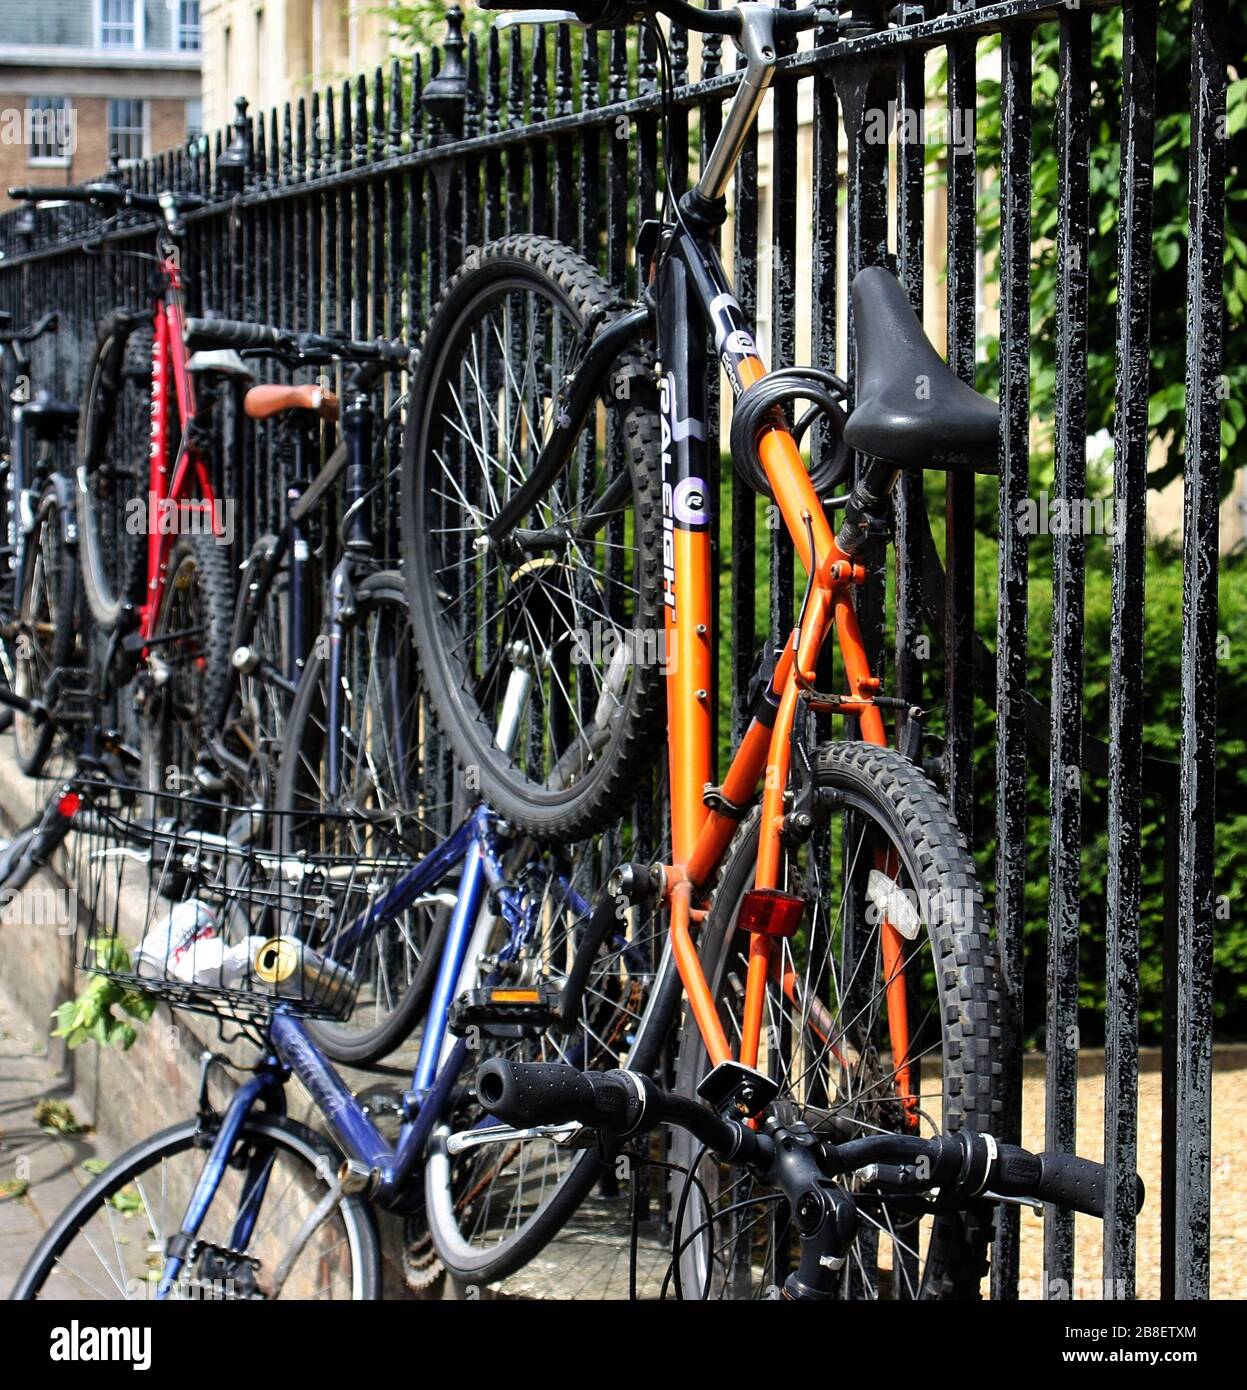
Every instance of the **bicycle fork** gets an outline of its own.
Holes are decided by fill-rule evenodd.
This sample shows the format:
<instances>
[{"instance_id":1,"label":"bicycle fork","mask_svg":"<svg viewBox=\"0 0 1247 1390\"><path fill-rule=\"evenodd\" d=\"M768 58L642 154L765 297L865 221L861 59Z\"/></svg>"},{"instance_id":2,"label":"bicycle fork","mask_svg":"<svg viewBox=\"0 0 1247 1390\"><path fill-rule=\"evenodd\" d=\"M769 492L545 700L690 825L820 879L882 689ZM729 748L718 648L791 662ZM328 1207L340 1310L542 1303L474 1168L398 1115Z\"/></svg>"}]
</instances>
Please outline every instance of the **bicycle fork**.
<instances>
[{"instance_id":1,"label":"bicycle fork","mask_svg":"<svg viewBox=\"0 0 1247 1390\"><path fill-rule=\"evenodd\" d=\"M168 1240L156 1297L163 1302L171 1293L188 1261L194 1257L202 1224L215 1197L251 1109L259 1101L277 1114L285 1111L281 1080L281 1064L271 1056L257 1073L249 1078L238 1088L221 1120L177 1233ZM252 1233L265 1194L274 1156L272 1151L253 1157L231 1233L229 1249L241 1253ZM200 1120L211 1114L207 1099L207 1080L214 1058L209 1054L204 1057L200 1082Z\"/></svg>"}]
</instances>

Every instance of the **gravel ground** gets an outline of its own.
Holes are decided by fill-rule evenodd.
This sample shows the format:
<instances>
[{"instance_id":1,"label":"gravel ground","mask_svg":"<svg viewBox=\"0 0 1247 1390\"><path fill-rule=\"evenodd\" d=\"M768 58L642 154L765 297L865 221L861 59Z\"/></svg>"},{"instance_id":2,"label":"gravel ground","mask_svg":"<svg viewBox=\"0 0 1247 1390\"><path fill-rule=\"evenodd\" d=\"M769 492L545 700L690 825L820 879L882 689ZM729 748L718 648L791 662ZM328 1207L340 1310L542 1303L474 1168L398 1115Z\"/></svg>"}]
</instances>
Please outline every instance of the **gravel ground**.
<instances>
[{"instance_id":1,"label":"gravel ground","mask_svg":"<svg viewBox=\"0 0 1247 1390\"><path fill-rule=\"evenodd\" d=\"M1247 1191L1244 1184L1241 1156L1247 1143L1247 1100L1244 1096L1247 1069L1239 1065L1213 1071L1213 1121L1211 1294L1214 1299L1241 1299L1247 1296ZM1145 1300L1160 1297L1160 1154L1161 1076L1156 1070L1140 1075L1139 1104L1139 1170L1149 1194L1138 1222L1137 1296ZM1097 1219L1076 1218L1075 1297L1098 1298L1102 1295L1102 1225ZM1078 1091L1078 1152L1086 1157L1103 1158L1103 1074L1080 1076ZM1042 1219L1023 1210L1020 1278L1030 1281L1030 1297L1040 1296L1042 1264ZM1031 1149L1043 1149L1043 1076L1027 1076L1023 1085L1023 1142Z\"/></svg>"}]
</instances>

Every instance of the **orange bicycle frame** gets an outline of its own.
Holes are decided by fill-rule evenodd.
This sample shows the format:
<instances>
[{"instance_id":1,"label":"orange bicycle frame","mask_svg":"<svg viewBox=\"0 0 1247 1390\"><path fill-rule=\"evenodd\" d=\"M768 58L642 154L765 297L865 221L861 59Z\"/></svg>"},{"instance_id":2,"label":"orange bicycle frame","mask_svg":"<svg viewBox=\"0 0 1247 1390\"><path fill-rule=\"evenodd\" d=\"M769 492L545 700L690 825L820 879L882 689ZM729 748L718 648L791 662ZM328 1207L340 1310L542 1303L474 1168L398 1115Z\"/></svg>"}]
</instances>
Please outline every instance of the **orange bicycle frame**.
<instances>
[{"instance_id":1,"label":"orange bicycle frame","mask_svg":"<svg viewBox=\"0 0 1247 1390\"><path fill-rule=\"evenodd\" d=\"M763 785L755 888L778 889L783 860L782 834L793 729L802 689L812 689L820 651L833 629L842 655L848 701L864 740L882 745L887 739L854 606L853 590L865 573L838 547L795 440L786 429L769 425L757 441L760 463L802 565L811 579L801 619L782 648L767 693L748 727L710 807L705 798L712 779L714 726L712 567L708 469L719 463L706 457L704 320L709 324L719 358L737 399L767 373L714 248L682 226L670 232L657 271L659 384L662 415L663 594L666 646L672 861L666 870L673 956L712 1067L733 1059L751 1068L757 1065L767 985L773 974L791 991L796 986L773 937L758 931L751 939L738 1055L734 1058L692 937L697 906L739 823L730 809L747 805ZM909 1095L907 1002L900 934L885 920L882 946L889 1025L900 1095Z\"/></svg>"}]
</instances>

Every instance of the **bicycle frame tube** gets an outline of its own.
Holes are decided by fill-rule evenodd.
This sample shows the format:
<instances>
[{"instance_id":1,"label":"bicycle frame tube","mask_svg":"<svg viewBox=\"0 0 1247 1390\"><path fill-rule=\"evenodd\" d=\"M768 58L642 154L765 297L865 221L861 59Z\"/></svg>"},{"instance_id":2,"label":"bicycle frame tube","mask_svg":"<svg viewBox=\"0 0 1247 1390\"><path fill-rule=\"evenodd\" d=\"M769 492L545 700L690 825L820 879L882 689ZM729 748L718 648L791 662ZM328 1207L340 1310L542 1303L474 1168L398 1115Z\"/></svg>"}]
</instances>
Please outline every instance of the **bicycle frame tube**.
<instances>
[{"instance_id":1,"label":"bicycle frame tube","mask_svg":"<svg viewBox=\"0 0 1247 1390\"><path fill-rule=\"evenodd\" d=\"M442 954L437 982L425 1021L421 1049L406 1102L416 1113L403 1123L395 1146L382 1136L297 1017L279 1011L273 1018L269 1035L277 1056L298 1076L313 1098L341 1151L375 1174L374 1198L385 1203L400 1199L420 1160L427 1140L468 1058L467 1043L459 1039L438 1067L453 993L487 886L502 884L501 854L491 812L479 806L460 831L395 885L386 901L406 895L408 901L423 889L412 888L418 874L423 888L444 875L460 857L465 861L457 901ZM372 931L383 925L380 915L370 913Z\"/></svg>"},{"instance_id":2,"label":"bicycle frame tube","mask_svg":"<svg viewBox=\"0 0 1247 1390\"><path fill-rule=\"evenodd\" d=\"M326 633L328 638L326 700L326 795L332 803L340 794L342 765L342 711L343 689L342 685L344 618L354 605L351 577L351 563L349 557L343 556L330 576Z\"/></svg>"},{"instance_id":3,"label":"bicycle frame tube","mask_svg":"<svg viewBox=\"0 0 1247 1390\"><path fill-rule=\"evenodd\" d=\"M140 633L145 637L153 636L167 578L167 566L182 512L190 505L208 514L213 534L220 535L220 516L208 466L190 437L189 430L195 415L194 385L188 369L183 333L184 321L181 302L181 278L176 256L168 254L161 265L165 289L153 308L150 455L148 518L147 594L140 613ZM176 401L184 438L172 466L169 461L171 404ZM198 488L199 502L191 503L192 482ZM172 509L178 519L169 525L164 519Z\"/></svg>"},{"instance_id":4,"label":"bicycle frame tube","mask_svg":"<svg viewBox=\"0 0 1247 1390\"><path fill-rule=\"evenodd\" d=\"M501 864L487 831L490 813L482 806L473 815L474 836L465 860L456 905L453 911L423 1034L413 1080L413 1091L420 1098L431 1088L436 1075L449 1015L488 881L502 882Z\"/></svg>"},{"instance_id":5,"label":"bicycle frame tube","mask_svg":"<svg viewBox=\"0 0 1247 1390\"><path fill-rule=\"evenodd\" d=\"M415 899L438 883L453 867L464 859L478 830L478 824L475 814L404 874L384 893L359 914L352 924L336 938L329 954L333 959L346 959L356 948L361 947L384 925L394 920L413 903Z\"/></svg>"},{"instance_id":6,"label":"bicycle frame tube","mask_svg":"<svg viewBox=\"0 0 1247 1390\"><path fill-rule=\"evenodd\" d=\"M294 479L286 491L287 517L285 531L288 537L290 564L284 674L290 682L297 683L308 650L307 605L304 587L307 578L309 543L298 516L297 508L306 486L306 462L311 443L304 428L296 426L294 437Z\"/></svg>"},{"instance_id":7,"label":"bicycle frame tube","mask_svg":"<svg viewBox=\"0 0 1247 1390\"><path fill-rule=\"evenodd\" d=\"M704 363L700 353L701 331L689 331L693 308L705 321L736 399L767 373L751 332L715 252L709 243L680 226L672 232L660 270L659 358L662 364L664 588L667 627L677 660L667 674L672 822L671 927L674 958L713 1066L733 1055L692 940L693 903L726 849L737 822L732 816L708 811L703 801L711 764L713 728L708 702L712 600L708 514L705 505ZM835 628L864 739L885 743L882 715L870 701L875 689L853 607L852 590L862 573L839 549L794 439L785 428L771 425L757 442L761 463L797 554L811 578L809 600L780 658L768 691L729 767L721 792L735 806L749 802L765 772L755 887L777 888L783 859L781 838L792 734L802 688L812 689L818 657L827 634ZM751 942L739 1057L746 1065L756 1065L767 982L775 965L771 938L758 933Z\"/></svg>"},{"instance_id":8,"label":"bicycle frame tube","mask_svg":"<svg viewBox=\"0 0 1247 1390\"><path fill-rule=\"evenodd\" d=\"M33 496L28 432L24 423L24 404L14 402L10 417L10 449L6 522L13 610L7 617L15 616L20 608L25 579L26 556L28 552L27 541L33 525L36 500Z\"/></svg>"},{"instance_id":9,"label":"bicycle frame tube","mask_svg":"<svg viewBox=\"0 0 1247 1390\"><path fill-rule=\"evenodd\" d=\"M366 501L368 470L371 450L372 404L367 392L354 390L343 414L343 441L346 447L343 532L342 537L344 552L330 577L327 626L329 639L327 700L327 793L335 799L340 791L342 756L341 750L342 728L341 720L343 643L344 623L354 610L353 577L356 564L372 553L373 539ZM297 508L291 514L293 522L298 514Z\"/></svg>"}]
</instances>

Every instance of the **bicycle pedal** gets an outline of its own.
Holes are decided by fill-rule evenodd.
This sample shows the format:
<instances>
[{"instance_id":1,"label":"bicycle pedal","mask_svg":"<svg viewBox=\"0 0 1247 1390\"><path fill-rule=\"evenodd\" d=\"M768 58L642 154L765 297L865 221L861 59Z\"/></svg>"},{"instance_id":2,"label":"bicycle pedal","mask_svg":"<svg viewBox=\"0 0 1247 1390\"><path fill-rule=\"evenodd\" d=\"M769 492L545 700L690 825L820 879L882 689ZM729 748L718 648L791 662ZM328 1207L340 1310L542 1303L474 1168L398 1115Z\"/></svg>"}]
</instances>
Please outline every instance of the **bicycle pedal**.
<instances>
[{"instance_id":1,"label":"bicycle pedal","mask_svg":"<svg viewBox=\"0 0 1247 1390\"><path fill-rule=\"evenodd\" d=\"M450 1012L448 1027L455 1036L464 1036L474 1027L487 1037L498 1040L512 1040L536 1037L561 1022L561 990L550 987L500 985L467 991L456 1000Z\"/></svg>"}]
</instances>

